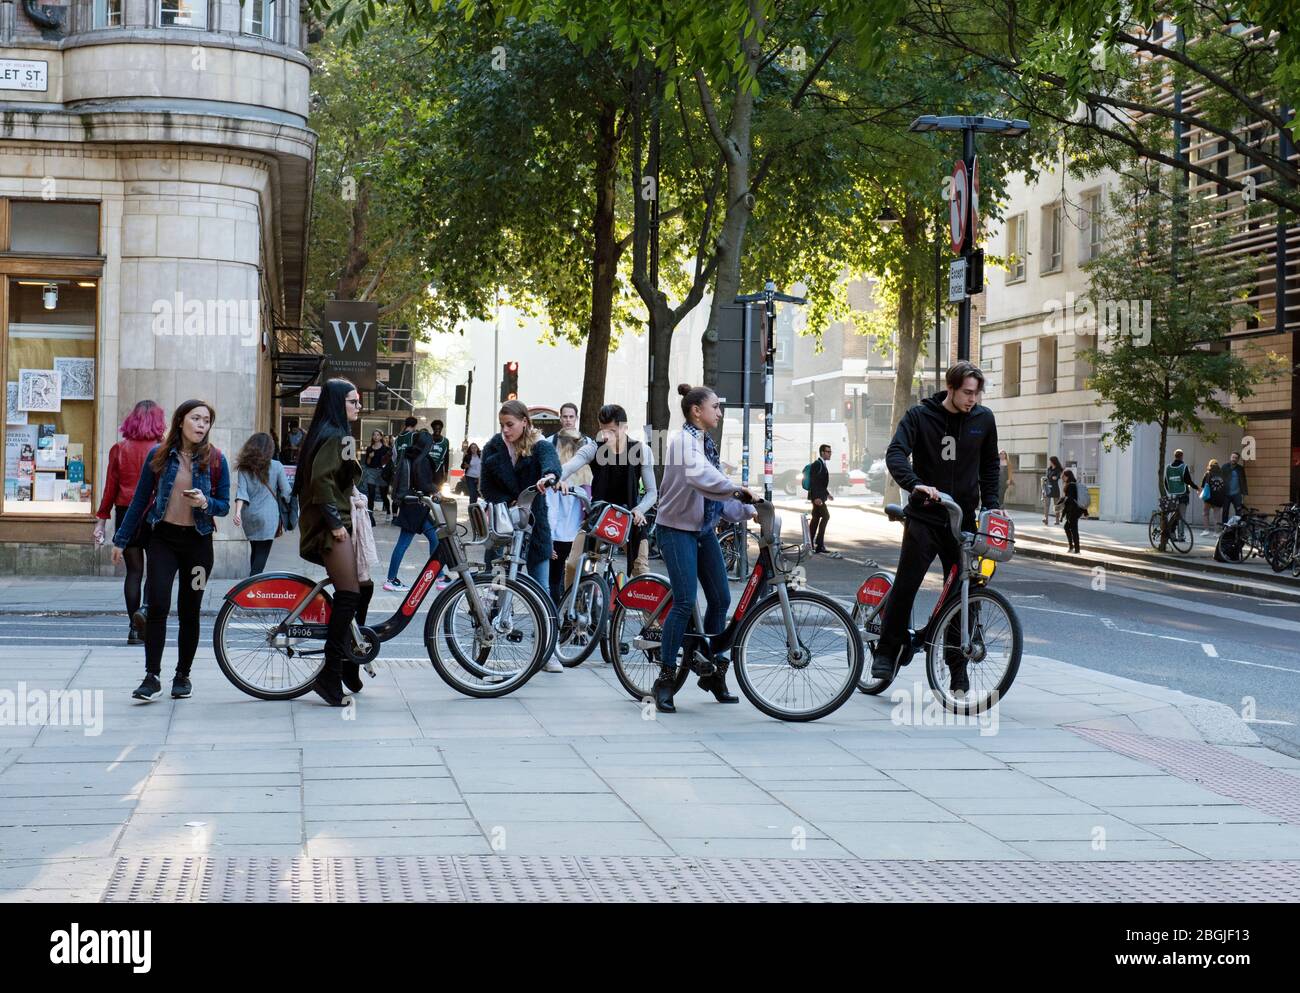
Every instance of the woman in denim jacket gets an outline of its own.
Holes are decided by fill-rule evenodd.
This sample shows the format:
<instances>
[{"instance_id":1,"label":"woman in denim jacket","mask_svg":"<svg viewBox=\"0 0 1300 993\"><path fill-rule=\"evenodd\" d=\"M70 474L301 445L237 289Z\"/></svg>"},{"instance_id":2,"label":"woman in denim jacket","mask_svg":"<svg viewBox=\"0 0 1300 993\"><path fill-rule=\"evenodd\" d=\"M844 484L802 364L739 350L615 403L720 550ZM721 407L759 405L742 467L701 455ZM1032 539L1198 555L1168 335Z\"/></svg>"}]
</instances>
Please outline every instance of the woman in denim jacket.
<instances>
[{"instance_id":1,"label":"woman in denim jacket","mask_svg":"<svg viewBox=\"0 0 1300 993\"><path fill-rule=\"evenodd\" d=\"M224 455L208 441L216 410L203 400L187 400L175 409L166 437L146 456L132 500L114 535L113 564L122 562L122 550L134 539L145 544L147 567L146 677L132 697L148 702L161 695L161 666L173 586L180 579L177 603L179 632L177 666L172 684L172 698L191 697L190 669L200 636L200 611L204 590L213 565L213 536L216 518L229 513L229 471Z\"/></svg>"}]
</instances>

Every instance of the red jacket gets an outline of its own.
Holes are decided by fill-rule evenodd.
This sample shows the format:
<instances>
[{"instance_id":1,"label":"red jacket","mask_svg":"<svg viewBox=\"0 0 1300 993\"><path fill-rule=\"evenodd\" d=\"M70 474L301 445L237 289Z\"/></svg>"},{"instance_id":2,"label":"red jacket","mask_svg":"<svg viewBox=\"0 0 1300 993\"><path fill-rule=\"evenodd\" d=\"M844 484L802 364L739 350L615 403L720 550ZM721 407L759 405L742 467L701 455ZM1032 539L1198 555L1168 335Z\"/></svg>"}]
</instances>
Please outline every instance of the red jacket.
<instances>
[{"instance_id":1,"label":"red jacket","mask_svg":"<svg viewBox=\"0 0 1300 993\"><path fill-rule=\"evenodd\" d=\"M126 506L130 504L147 454L159 443L155 440L137 440L127 439L113 445L110 451L107 475L103 496L96 517L107 521L114 506Z\"/></svg>"}]
</instances>

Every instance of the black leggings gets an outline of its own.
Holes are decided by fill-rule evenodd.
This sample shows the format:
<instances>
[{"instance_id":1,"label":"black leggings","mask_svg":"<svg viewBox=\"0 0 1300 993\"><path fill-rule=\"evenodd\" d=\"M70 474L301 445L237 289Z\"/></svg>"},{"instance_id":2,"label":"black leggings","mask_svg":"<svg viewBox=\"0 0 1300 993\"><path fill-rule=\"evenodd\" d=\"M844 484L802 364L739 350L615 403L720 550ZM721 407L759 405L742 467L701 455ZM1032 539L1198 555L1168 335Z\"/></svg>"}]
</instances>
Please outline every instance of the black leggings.
<instances>
[{"instance_id":1,"label":"black leggings","mask_svg":"<svg viewBox=\"0 0 1300 993\"><path fill-rule=\"evenodd\" d=\"M132 617L140 608L145 564L145 552L142 547L128 546L122 550L126 573L124 584L124 594L128 617ZM114 506L114 519L115 531L121 527L122 518L127 510L127 506Z\"/></svg>"},{"instance_id":2,"label":"black leggings","mask_svg":"<svg viewBox=\"0 0 1300 993\"><path fill-rule=\"evenodd\" d=\"M572 548L573 542L553 541L553 549L554 555L549 564L550 595L556 605L561 604L565 591L565 578L566 564Z\"/></svg>"},{"instance_id":3,"label":"black leggings","mask_svg":"<svg viewBox=\"0 0 1300 993\"><path fill-rule=\"evenodd\" d=\"M1069 513L1068 510L1065 516L1064 530L1071 548L1079 549L1079 530L1078 523L1080 515Z\"/></svg>"},{"instance_id":4,"label":"black leggings","mask_svg":"<svg viewBox=\"0 0 1300 993\"><path fill-rule=\"evenodd\" d=\"M250 540L250 575L255 575L263 572L274 542L272 538L264 540Z\"/></svg>"},{"instance_id":5,"label":"black leggings","mask_svg":"<svg viewBox=\"0 0 1300 993\"><path fill-rule=\"evenodd\" d=\"M366 488L368 499L368 509L373 517L376 498L378 498L381 506L384 512L391 512L388 493L389 491L387 486L382 484L368 484Z\"/></svg>"},{"instance_id":6,"label":"black leggings","mask_svg":"<svg viewBox=\"0 0 1300 993\"><path fill-rule=\"evenodd\" d=\"M160 675L173 587L179 575L177 591L177 610L179 627L177 673L181 675L189 674L200 636L200 612L204 591L212 569L214 557L212 535L199 535L194 528L161 521L155 525L146 551L148 563L148 597L146 643L146 666L149 673Z\"/></svg>"}]
</instances>

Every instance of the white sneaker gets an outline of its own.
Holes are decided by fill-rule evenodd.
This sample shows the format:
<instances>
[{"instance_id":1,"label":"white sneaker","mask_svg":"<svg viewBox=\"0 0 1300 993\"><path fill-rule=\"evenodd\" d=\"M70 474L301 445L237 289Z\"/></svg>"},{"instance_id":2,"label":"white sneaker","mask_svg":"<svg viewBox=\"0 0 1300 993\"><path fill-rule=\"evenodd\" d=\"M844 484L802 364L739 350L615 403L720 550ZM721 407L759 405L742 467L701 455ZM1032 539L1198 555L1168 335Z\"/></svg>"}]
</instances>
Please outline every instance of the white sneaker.
<instances>
[{"instance_id":1,"label":"white sneaker","mask_svg":"<svg viewBox=\"0 0 1300 993\"><path fill-rule=\"evenodd\" d=\"M556 657L552 655L543 666L543 671L551 673L562 673L565 669Z\"/></svg>"},{"instance_id":2,"label":"white sneaker","mask_svg":"<svg viewBox=\"0 0 1300 993\"><path fill-rule=\"evenodd\" d=\"M393 592L402 592L407 591L408 587L401 582L400 579L388 579L383 585L383 590Z\"/></svg>"}]
</instances>

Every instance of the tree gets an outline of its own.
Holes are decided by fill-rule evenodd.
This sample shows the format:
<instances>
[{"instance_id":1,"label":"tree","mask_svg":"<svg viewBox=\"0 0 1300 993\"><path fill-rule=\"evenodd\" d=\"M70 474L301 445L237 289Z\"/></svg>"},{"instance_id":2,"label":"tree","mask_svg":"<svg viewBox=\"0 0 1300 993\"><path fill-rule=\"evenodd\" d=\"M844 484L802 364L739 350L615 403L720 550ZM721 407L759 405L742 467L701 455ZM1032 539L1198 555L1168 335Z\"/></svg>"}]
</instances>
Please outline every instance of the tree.
<instances>
[{"instance_id":1,"label":"tree","mask_svg":"<svg viewBox=\"0 0 1300 993\"><path fill-rule=\"evenodd\" d=\"M1158 464L1153 467L1163 494L1168 432L1192 432L1206 441L1216 440L1206 416L1242 426L1247 420L1234 406L1251 395L1253 386L1279 373L1281 360L1271 355L1251 360L1228 347L1227 333L1253 315L1245 289L1255 274L1251 257L1226 253L1227 229L1216 221L1217 204L1204 200L1189 201L1170 191L1178 186L1169 173L1147 165L1127 174L1105 220L1106 242L1100 255L1084 266L1091 279L1091 300L1082 308L1085 325L1091 319L1097 327L1099 347L1082 353L1094 369L1088 384L1099 393L1097 403L1111 406L1113 427L1102 439L1106 447L1128 448L1138 425L1153 424L1160 426ZM1170 237L1174 226L1184 229L1185 238Z\"/></svg>"}]
</instances>

